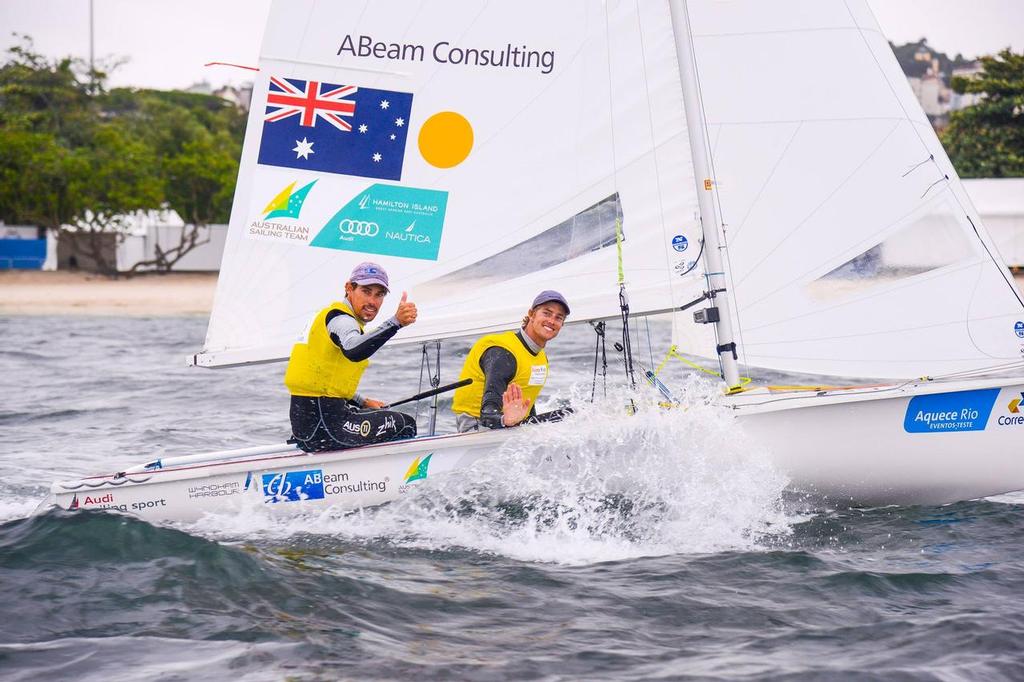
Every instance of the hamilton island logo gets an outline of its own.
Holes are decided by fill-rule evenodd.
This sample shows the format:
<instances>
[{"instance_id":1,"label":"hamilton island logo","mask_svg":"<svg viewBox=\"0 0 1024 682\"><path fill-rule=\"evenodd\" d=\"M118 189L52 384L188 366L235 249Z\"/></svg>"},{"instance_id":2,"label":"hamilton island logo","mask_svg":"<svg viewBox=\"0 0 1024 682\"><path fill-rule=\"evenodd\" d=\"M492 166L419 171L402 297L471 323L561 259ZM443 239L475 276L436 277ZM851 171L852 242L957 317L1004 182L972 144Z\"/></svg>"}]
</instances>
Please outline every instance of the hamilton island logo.
<instances>
[{"instance_id":1,"label":"hamilton island logo","mask_svg":"<svg viewBox=\"0 0 1024 682\"><path fill-rule=\"evenodd\" d=\"M312 231L309 226L296 223L300 216L304 204L309 193L317 181L315 180L296 190L297 182L292 182L279 192L260 212L262 218L251 222L248 231L250 237L278 241L291 241L308 242Z\"/></svg>"},{"instance_id":2,"label":"hamilton island logo","mask_svg":"<svg viewBox=\"0 0 1024 682\"><path fill-rule=\"evenodd\" d=\"M426 479L428 475L428 470L432 453L421 459L417 456L414 460L404 476L404 483L408 484L414 481Z\"/></svg>"},{"instance_id":3,"label":"hamilton island logo","mask_svg":"<svg viewBox=\"0 0 1024 682\"><path fill-rule=\"evenodd\" d=\"M437 260L446 212L448 192L399 186L375 184L345 204L323 227L310 242L311 246L426 260Z\"/></svg>"}]
</instances>

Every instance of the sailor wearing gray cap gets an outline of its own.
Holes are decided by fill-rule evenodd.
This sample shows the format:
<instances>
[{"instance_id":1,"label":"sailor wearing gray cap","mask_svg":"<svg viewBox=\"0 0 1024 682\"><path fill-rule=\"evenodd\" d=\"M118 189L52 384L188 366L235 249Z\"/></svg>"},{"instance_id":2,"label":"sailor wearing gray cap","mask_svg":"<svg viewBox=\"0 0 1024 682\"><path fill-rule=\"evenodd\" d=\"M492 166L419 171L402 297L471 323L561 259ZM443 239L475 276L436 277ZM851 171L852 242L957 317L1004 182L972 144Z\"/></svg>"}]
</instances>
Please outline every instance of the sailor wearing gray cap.
<instances>
[{"instance_id":1,"label":"sailor wearing gray cap","mask_svg":"<svg viewBox=\"0 0 1024 682\"><path fill-rule=\"evenodd\" d=\"M488 335L478 340L470 350L460 374L460 380L470 378L474 382L455 391L452 404L459 432L477 429L481 426L496 428L515 426L529 417L533 421L559 420L568 410L560 410L538 415L534 406L548 376L548 362L545 350L546 344L557 336L570 312L567 300L558 291L546 290L536 296L519 330Z\"/></svg>"},{"instance_id":2,"label":"sailor wearing gray cap","mask_svg":"<svg viewBox=\"0 0 1024 682\"><path fill-rule=\"evenodd\" d=\"M401 412L379 409L385 405L381 401L361 396L357 391L361 377L369 362L368 358L397 333L400 328L416 322L417 310L404 291L395 315L371 332L364 332L364 325L375 318L389 290L389 278L383 267L374 262L363 262L354 267L344 286L345 298L324 308L313 318L306 341L294 345L285 375L285 383L292 395L290 413L294 442L306 451L330 450L411 437L416 435L415 419Z\"/></svg>"}]
</instances>

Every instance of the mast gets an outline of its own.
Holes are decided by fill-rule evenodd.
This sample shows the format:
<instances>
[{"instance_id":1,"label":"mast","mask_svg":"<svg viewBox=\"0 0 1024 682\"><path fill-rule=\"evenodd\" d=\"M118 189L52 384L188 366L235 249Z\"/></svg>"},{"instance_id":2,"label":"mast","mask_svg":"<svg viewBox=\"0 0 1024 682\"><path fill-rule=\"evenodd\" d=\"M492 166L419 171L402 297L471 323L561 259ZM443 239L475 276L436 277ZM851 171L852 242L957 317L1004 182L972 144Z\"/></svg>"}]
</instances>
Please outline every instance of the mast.
<instances>
[{"instance_id":1,"label":"mast","mask_svg":"<svg viewBox=\"0 0 1024 682\"><path fill-rule=\"evenodd\" d=\"M696 185L701 225L705 241L704 260L709 297L719 311L715 321L718 342L717 350L724 380L730 389L739 385L739 375L735 342L731 322L731 307L723 263L722 252L724 248L719 239L719 222L713 198L714 179L711 170L706 138L707 131L698 83L687 4L686 0L670 0L669 4L675 37L676 53L682 84L684 107Z\"/></svg>"}]
</instances>

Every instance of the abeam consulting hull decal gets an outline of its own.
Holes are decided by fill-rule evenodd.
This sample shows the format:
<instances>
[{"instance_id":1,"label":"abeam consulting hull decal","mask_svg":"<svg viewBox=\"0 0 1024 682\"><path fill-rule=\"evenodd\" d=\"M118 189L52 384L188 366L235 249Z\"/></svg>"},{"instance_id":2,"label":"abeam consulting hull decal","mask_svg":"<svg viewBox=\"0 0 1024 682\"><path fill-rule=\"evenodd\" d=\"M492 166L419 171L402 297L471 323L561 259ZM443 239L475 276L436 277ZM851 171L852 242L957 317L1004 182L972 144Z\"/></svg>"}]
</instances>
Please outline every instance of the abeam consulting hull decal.
<instances>
[{"instance_id":1,"label":"abeam consulting hull decal","mask_svg":"<svg viewBox=\"0 0 1024 682\"><path fill-rule=\"evenodd\" d=\"M448 193L444 191L378 184L374 184L347 203L330 219L311 242L311 246L427 260L437 260L445 217Z\"/></svg>"},{"instance_id":2,"label":"abeam consulting hull decal","mask_svg":"<svg viewBox=\"0 0 1024 682\"><path fill-rule=\"evenodd\" d=\"M351 481L349 474L342 472L336 473L318 469L297 471L265 473L261 478L261 489L265 502L270 503L312 500L322 500L330 496L358 493L386 493L390 479L386 477L380 480Z\"/></svg>"},{"instance_id":3,"label":"abeam consulting hull decal","mask_svg":"<svg viewBox=\"0 0 1024 682\"><path fill-rule=\"evenodd\" d=\"M994 403L999 393L999 388L915 396L910 400L904 420L904 430L909 433L937 433L963 431L977 431L985 429Z\"/></svg>"}]
</instances>

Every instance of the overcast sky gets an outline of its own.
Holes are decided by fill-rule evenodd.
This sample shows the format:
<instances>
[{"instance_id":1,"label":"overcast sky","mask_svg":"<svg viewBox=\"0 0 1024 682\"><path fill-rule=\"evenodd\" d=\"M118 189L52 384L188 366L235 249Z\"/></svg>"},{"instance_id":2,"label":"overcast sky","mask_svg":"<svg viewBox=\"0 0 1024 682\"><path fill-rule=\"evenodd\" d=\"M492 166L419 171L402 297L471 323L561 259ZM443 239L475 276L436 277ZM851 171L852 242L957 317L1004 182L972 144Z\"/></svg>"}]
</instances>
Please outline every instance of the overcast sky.
<instances>
[{"instance_id":1,"label":"overcast sky","mask_svg":"<svg viewBox=\"0 0 1024 682\"><path fill-rule=\"evenodd\" d=\"M215 85L252 79L246 72L225 67L204 67L205 62L224 61L255 66L270 0L94 0L96 61L127 58L127 62L113 71L109 84L181 89L204 79ZM1019 52L1024 50L1024 0L868 0L889 40L903 44L926 36L932 46L953 56L959 52L968 57L994 53L1008 46ZM15 42L11 32L32 36L36 50L50 57L73 56L89 58L89 0L0 0L0 49L5 50Z\"/></svg>"}]
</instances>

